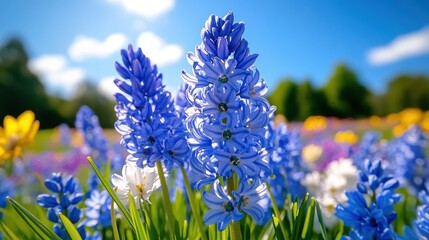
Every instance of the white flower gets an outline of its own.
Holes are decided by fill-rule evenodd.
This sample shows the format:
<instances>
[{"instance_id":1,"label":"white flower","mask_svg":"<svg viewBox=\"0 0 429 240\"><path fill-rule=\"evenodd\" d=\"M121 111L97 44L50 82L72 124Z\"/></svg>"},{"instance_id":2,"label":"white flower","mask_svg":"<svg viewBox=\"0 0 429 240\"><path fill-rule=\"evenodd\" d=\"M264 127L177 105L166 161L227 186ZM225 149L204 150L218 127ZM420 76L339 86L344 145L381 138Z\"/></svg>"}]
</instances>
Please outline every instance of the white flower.
<instances>
[{"instance_id":1,"label":"white flower","mask_svg":"<svg viewBox=\"0 0 429 240\"><path fill-rule=\"evenodd\" d=\"M305 185L312 195L316 197L320 204L324 218L326 226L331 227L335 225L338 220L334 214L335 212L335 206L339 203L344 204L347 200L345 193L348 190L354 189L356 187L358 170L353 164L352 159L340 159L330 163L324 172L320 173L316 171L306 175L302 182L303 185Z\"/></svg>"},{"instance_id":2,"label":"white flower","mask_svg":"<svg viewBox=\"0 0 429 240\"><path fill-rule=\"evenodd\" d=\"M160 183L159 176L155 168L148 168L150 167L141 168L137 167L135 163L126 162L122 169L122 176L117 174L113 174L111 180L115 190L118 197L124 205L128 205L128 193L132 193L131 194L135 200L137 207L140 207L139 200L141 201L145 200L149 202L149 198L152 192L160 187Z\"/></svg>"}]
</instances>

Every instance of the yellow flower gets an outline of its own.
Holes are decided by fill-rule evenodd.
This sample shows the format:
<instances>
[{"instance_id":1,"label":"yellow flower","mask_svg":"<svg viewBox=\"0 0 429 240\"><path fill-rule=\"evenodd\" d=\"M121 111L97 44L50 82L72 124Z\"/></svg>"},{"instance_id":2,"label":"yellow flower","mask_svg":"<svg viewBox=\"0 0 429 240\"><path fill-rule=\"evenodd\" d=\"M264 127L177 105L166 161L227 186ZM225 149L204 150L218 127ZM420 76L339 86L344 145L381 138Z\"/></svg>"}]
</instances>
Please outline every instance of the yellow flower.
<instances>
[{"instance_id":1,"label":"yellow flower","mask_svg":"<svg viewBox=\"0 0 429 240\"><path fill-rule=\"evenodd\" d=\"M303 129L306 131L321 131L326 129L327 125L327 118L322 116L310 116L304 121L303 125Z\"/></svg>"},{"instance_id":2,"label":"yellow flower","mask_svg":"<svg viewBox=\"0 0 429 240\"><path fill-rule=\"evenodd\" d=\"M358 137L353 131L349 130L345 131L340 131L335 134L334 139L336 142L341 143L347 143L352 145L358 142Z\"/></svg>"},{"instance_id":3,"label":"yellow flower","mask_svg":"<svg viewBox=\"0 0 429 240\"><path fill-rule=\"evenodd\" d=\"M402 135L407 129L407 126L405 126L400 124L395 126L394 126L392 130L392 133L394 137L398 137Z\"/></svg>"},{"instance_id":4,"label":"yellow flower","mask_svg":"<svg viewBox=\"0 0 429 240\"><path fill-rule=\"evenodd\" d=\"M309 144L304 147L302 151L302 157L305 162L311 165L312 164L319 160L323 153L323 151L322 147L319 146L314 144Z\"/></svg>"},{"instance_id":5,"label":"yellow flower","mask_svg":"<svg viewBox=\"0 0 429 240\"><path fill-rule=\"evenodd\" d=\"M21 156L23 148L31 144L39 128L39 121L35 120L35 114L31 111L25 111L16 119L9 115L4 118L3 128L0 126L0 165L4 163L4 161L12 158Z\"/></svg>"},{"instance_id":6,"label":"yellow flower","mask_svg":"<svg viewBox=\"0 0 429 240\"><path fill-rule=\"evenodd\" d=\"M382 119L380 117L376 116L372 116L369 118L369 122L372 127L377 127L381 126L382 122Z\"/></svg>"},{"instance_id":7,"label":"yellow flower","mask_svg":"<svg viewBox=\"0 0 429 240\"><path fill-rule=\"evenodd\" d=\"M400 112L401 118L400 120L401 124L408 127L408 126L420 123L423 118L424 113L419 109L417 108L408 108Z\"/></svg>"}]
</instances>

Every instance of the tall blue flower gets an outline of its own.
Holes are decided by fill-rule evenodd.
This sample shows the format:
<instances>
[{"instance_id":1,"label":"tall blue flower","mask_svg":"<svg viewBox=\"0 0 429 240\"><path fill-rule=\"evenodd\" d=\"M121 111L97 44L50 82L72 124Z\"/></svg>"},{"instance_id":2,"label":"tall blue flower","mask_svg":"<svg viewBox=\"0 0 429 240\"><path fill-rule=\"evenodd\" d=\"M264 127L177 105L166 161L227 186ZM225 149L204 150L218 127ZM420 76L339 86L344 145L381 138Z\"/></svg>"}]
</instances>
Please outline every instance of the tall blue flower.
<instances>
[{"instance_id":1,"label":"tall blue flower","mask_svg":"<svg viewBox=\"0 0 429 240\"><path fill-rule=\"evenodd\" d=\"M115 83L119 88L122 93L116 93L115 96L117 103L115 109L118 119L115 124L116 130L122 134L121 143L127 150L129 154L127 161L136 162L139 167L149 166L154 167L155 162L159 160L163 162L166 167L170 167L175 163L182 166L189 153L189 148L186 141L185 131L184 126L179 114L175 111L173 101L170 92L166 91L162 82L162 76L158 71L156 65L152 65L149 59L145 56L140 48L135 52L130 44L127 50L123 49L121 52L123 65L116 63L116 69L123 80L115 79Z\"/></svg>"},{"instance_id":2,"label":"tall blue flower","mask_svg":"<svg viewBox=\"0 0 429 240\"><path fill-rule=\"evenodd\" d=\"M206 22L201 34L202 43L195 47L195 52L188 53L188 60L192 66L192 73L182 72L182 77L187 85L185 92L188 102L186 124L189 134L189 143L194 153L191 158L190 169L191 180L197 188L214 182L219 175L230 181L234 174L240 178L240 185L226 191L230 193L239 189L244 189L244 185L250 181L259 182L260 177L271 172L268 162L268 149L271 145L267 139L274 109L264 97L267 91L267 87L264 81L260 79L259 71L253 65L258 55L250 53L247 41L241 37L245 28L243 22L234 23L234 17L231 12L222 18L212 14ZM231 220L238 221L242 211L250 215L258 222L261 218L259 208L254 208L248 211L230 204L238 203L237 195L221 194L223 188L215 185L214 193L205 193L204 201L212 208L205 218L206 224L217 223L218 229L223 230ZM248 190L256 192L255 187Z\"/></svg>"},{"instance_id":3,"label":"tall blue flower","mask_svg":"<svg viewBox=\"0 0 429 240\"><path fill-rule=\"evenodd\" d=\"M345 239L395 239L396 234L391 225L396 218L396 214L394 211L394 204L400 200L400 195L394 193L395 189L399 186L399 182L391 176L385 174L380 159L372 161L367 160L363 170L359 174L359 180L357 184L357 190L346 192L348 200L346 205L338 204L336 207L336 216L343 221L346 226L352 227L349 237L342 237Z\"/></svg>"},{"instance_id":4,"label":"tall blue flower","mask_svg":"<svg viewBox=\"0 0 429 240\"><path fill-rule=\"evenodd\" d=\"M411 193L415 195L423 190L429 190L425 187L429 184L429 162L425 155L425 151L427 144L427 140L421 128L417 126L413 126L407 130L404 134L388 143L383 152L384 157L389 160L388 170L401 181L401 184L407 185Z\"/></svg>"},{"instance_id":5,"label":"tall blue flower","mask_svg":"<svg viewBox=\"0 0 429 240\"><path fill-rule=\"evenodd\" d=\"M270 156L270 163L273 173L273 177L268 178L271 187L276 201L279 206L282 206L286 199L287 194L291 194L292 199L296 197L300 198L303 197L306 191L305 187L300 182L309 171L301 157L302 148L302 144L299 133L288 129L286 125L279 125L273 134L274 142L273 149Z\"/></svg>"},{"instance_id":6,"label":"tall blue flower","mask_svg":"<svg viewBox=\"0 0 429 240\"><path fill-rule=\"evenodd\" d=\"M83 198L83 194L79 190L79 186L71 174L64 181L61 173L54 173L51 178L45 180L45 187L54 194L40 194L37 198L37 203L44 208L48 208L47 217L51 222L55 223L53 229L56 234L62 239L69 239L66 231L62 223L59 218L59 213L61 213L68 217L73 224L77 224L81 220L82 214L77 205ZM77 225L77 229L82 238L85 238L86 234L84 227L82 223Z\"/></svg>"},{"instance_id":7,"label":"tall blue flower","mask_svg":"<svg viewBox=\"0 0 429 240\"><path fill-rule=\"evenodd\" d=\"M103 130L100 126L98 118L94 113L88 106L84 105L85 106L81 106L76 116L75 126L80 132L84 138L87 153L91 155L97 164L100 164L100 162L107 162L108 143L103 133Z\"/></svg>"}]
</instances>

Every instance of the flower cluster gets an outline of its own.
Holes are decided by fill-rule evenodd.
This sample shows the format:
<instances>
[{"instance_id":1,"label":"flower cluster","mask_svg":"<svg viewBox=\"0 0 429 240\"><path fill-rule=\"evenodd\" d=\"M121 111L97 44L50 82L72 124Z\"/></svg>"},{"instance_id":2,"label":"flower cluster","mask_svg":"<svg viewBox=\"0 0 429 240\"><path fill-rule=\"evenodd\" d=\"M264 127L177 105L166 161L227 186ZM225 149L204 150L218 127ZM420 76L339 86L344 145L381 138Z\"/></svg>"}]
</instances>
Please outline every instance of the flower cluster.
<instances>
[{"instance_id":1,"label":"flower cluster","mask_svg":"<svg viewBox=\"0 0 429 240\"><path fill-rule=\"evenodd\" d=\"M151 65L150 60L145 56L140 48L135 52L130 44L127 50L123 49L121 52L123 65L116 63L116 69L123 80L115 79L115 83L119 88L122 93L116 93L115 96L117 103L115 109L118 119L115 124L116 130L122 135L121 139L121 143L127 150L129 154L127 161L136 162L137 166L142 167L147 166L154 167L156 161L162 161L165 167L170 168L175 163L182 166L190 151L186 139L185 131L182 120L177 112L175 112L173 103L170 92L166 91L162 82L162 76L158 71L156 65Z\"/></svg>"},{"instance_id":2,"label":"flower cluster","mask_svg":"<svg viewBox=\"0 0 429 240\"><path fill-rule=\"evenodd\" d=\"M363 171L359 171L359 177L357 185L357 190L353 191L349 191L345 193L348 199L346 205L340 204L336 205L336 216L343 221L346 226L351 226L350 237L343 237L346 239L395 239L396 234L390 224L396 219L396 214L394 211L394 204L400 200L400 195L395 193L395 189L399 186L399 182L391 176L385 174L382 165L381 160L377 159L372 161L366 160Z\"/></svg>"},{"instance_id":3,"label":"flower cluster","mask_svg":"<svg viewBox=\"0 0 429 240\"><path fill-rule=\"evenodd\" d=\"M267 87L264 81L260 79L259 71L252 66L258 55L250 53L247 41L242 38L245 26L243 22L234 23L234 17L231 12L222 18L211 14L201 33L202 43L195 47L195 52L188 53L188 60L192 67L192 74L182 71L182 77L187 84L186 95L190 105L186 112L187 116L186 125L189 132L189 141L194 153L190 163L192 180L198 188L210 183L214 184L213 193L205 193L203 199L211 209L204 218L207 224L217 223L220 230L224 229L231 220L238 221L244 215L236 213L232 218L227 217L235 211L245 211L243 205L232 192L241 189L257 192L257 189L264 189L259 180L261 173L270 171L268 164L267 139L269 124L275 110L264 97L267 91ZM228 194L222 194L223 188L215 181L218 175L231 180L234 174L240 178L240 186L229 186L227 190ZM253 195L259 197L247 197L246 206L251 206L257 213L263 208L258 203L264 196L263 191ZM263 215L250 213L246 210L256 221L260 221Z\"/></svg>"},{"instance_id":4,"label":"flower cluster","mask_svg":"<svg viewBox=\"0 0 429 240\"><path fill-rule=\"evenodd\" d=\"M83 193L79 192L79 187L72 175L68 176L63 182L63 176L59 173L54 173L51 178L45 180L45 186L53 193L52 195L46 194L40 194L37 198L37 203L44 208L48 208L47 216L50 221L55 223L53 229L56 234L62 239L68 239L68 235L62 223L59 218L59 213L64 214L73 224L77 224L81 218L82 212L76 205L81 202L84 196ZM85 238L86 234L84 227L82 223L77 226L77 229L82 238Z\"/></svg>"}]
</instances>

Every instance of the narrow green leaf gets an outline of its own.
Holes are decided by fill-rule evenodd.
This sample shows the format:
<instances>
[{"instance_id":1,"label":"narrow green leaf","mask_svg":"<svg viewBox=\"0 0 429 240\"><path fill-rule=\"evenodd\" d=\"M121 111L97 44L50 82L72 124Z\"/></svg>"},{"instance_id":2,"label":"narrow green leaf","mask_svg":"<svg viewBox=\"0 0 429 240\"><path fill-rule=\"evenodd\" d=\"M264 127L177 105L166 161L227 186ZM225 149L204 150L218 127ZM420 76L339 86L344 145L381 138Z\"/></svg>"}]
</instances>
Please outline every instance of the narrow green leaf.
<instances>
[{"instance_id":1,"label":"narrow green leaf","mask_svg":"<svg viewBox=\"0 0 429 240\"><path fill-rule=\"evenodd\" d=\"M311 239L313 232L314 232L313 227L315 211L315 200L313 196L310 201L310 204L308 209L307 210L306 218L305 219L302 233L301 234L301 238L303 238L307 240Z\"/></svg>"},{"instance_id":2,"label":"narrow green leaf","mask_svg":"<svg viewBox=\"0 0 429 240\"><path fill-rule=\"evenodd\" d=\"M61 213L60 212L59 217L63 224L70 239L77 240L82 240L82 239L76 228L72 222L65 216Z\"/></svg>"},{"instance_id":3,"label":"narrow green leaf","mask_svg":"<svg viewBox=\"0 0 429 240\"><path fill-rule=\"evenodd\" d=\"M302 229L303 223L305 219L307 207L307 205L309 194L307 193L301 203L294 223L292 235L291 239L298 239L299 235L302 233Z\"/></svg>"},{"instance_id":4,"label":"narrow green leaf","mask_svg":"<svg viewBox=\"0 0 429 240\"><path fill-rule=\"evenodd\" d=\"M6 239L16 240L20 240L19 239L6 225L1 222L0 223L0 227L2 228L4 235L5 233Z\"/></svg>"},{"instance_id":5,"label":"narrow green leaf","mask_svg":"<svg viewBox=\"0 0 429 240\"><path fill-rule=\"evenodd\" d=\"M340 240L343 234L344 230L344 225L342 221L340 221L339 226L339 230L335 238L335 240Z\"/></svg>"},{"instance_id":6,"label":"narrow green leaf","mask_svg":"<svg viewBox=\"0 0 429 240\"><path fill-rule=\"evenodd\" d=\"M324 223L323 217L319 203L316 200L316 208L317 216L321 231L323 239L326 240L328 240L327 234L326 227Z\"/></svg>"},{"instance_id":7,"label":"narrow green leaf","mask_svg":"<svg viewBox=\"0 0 429 240\"><path fill-rule=\"evenodd\" d=\"M148 239L146 232L143 227L143 223L141 219L141 217L135 203L135 201L133 197L130 193L128 193L129 207L131 216L133 223L133 225L135 228L138 239Z\"/></svg>"},{"instance_id":8,"label":"narrow green leaf","mask_svg":"<svg viewBox=\"0 0 429 240\"><path fill-rule=\"evenodd\" d=\"M55 239L60 240L60 239L51 229L47 227L42 223L32 214L13 199L9 197L7 197L8 200L11 205L18 214L29 226L35 233L38 236L43 239Z\"/></svg>"},{"instance_id":9,"label":"narrow green leaf","mask_svg":"<svg viewBox=\"0 0 429 240\"><path fill-rule=\"evenodd\" d=\"M112 226L114 238L114 240L120 240L118 229L117 223L116 220L116 215L114 207L114 201L112 201L111 204L111 216Z\"/></svg>"},{"instance_id":10,"label":"narrow green leaf","mask_svg":"<svg viewBox=\"0 0 429 240\"><path fill-rule=\"evenodd\" d=\"M87 158L90 164L103 185L109 194L122 212L125 218L132 227L134 231L135 229L130 214L122 203L119 199L107 180L106 179L97 167L91 157L89 157Z\"/></svg>"}]
</instances>

